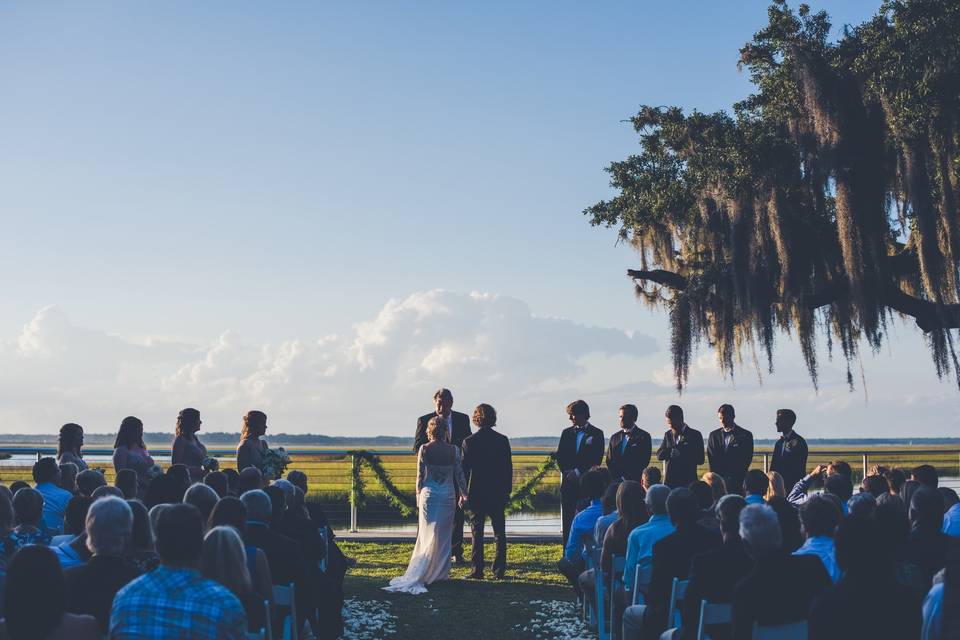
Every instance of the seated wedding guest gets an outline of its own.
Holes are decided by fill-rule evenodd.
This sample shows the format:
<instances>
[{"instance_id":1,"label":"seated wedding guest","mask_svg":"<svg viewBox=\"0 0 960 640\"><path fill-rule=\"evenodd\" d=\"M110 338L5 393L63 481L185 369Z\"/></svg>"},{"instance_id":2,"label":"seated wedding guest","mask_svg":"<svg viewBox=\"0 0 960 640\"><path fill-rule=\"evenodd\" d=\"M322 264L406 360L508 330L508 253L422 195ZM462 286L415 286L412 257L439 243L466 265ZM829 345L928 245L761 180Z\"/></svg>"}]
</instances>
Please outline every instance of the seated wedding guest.
<instances>
[{"instance_id":1,"label":"seated wedding guest","mask_svg":"<svg viewBox=\"0 0 960 640\"><path fill-rule=\"evenodd\" d=\"M955 490L940 486L939 490L943 499L945 511L943 518L943 526L942 531L947 535L953 537L960 537L960 498Z\"/></svg>"},{"instance_id":2,"label":"seated wedding guest","mask_svg":"<svg viewBox=\"0 0 960 640\"><path fill-rule=\"evenodd\" d=\"M287 478L298 490L298 500L309 518L318 528L326 530L328 554L328 563L327 572L336 575L341 582L347 569L355 565L356 560L343 554L341 550L335 541L336 537L333 530L321 505L317 501L306 502L306 496L308 492L308 477L303 471L293 470L287 473Z\"/></svg>"},{"instance_id":3,"label":"seated wedding guest","mask_svg":"<svg viewBox=\"0 0 960 640\"><path fill-rule=\"evenodd\" d=\"M719 501L723 496L727 495L727 491L725 483L722 477L718 474L711 472L707 472L702 475L702 480L710 487L712 500L711 508L715 508Z\"/></svg>"},{"instance_id":4,"label":"seated wedding guest","mask_svg":"<svg viewBox=\"0 0 960 640\"><path fill-rule=\"evenodd\" d=\"M222 472L216 470L205 475L203 479L203 483L211 487L217 494L221 498L227 497L229 490L227 476Z\"/></svg>"},{"instance_id":5,"label":"seated wedding guest","mask_svg":"<svg viewBox=\"0 0 960 640\"><path fill-rule=\"evenodd\" d=\"M847 462L841 461L833 461L825 465L819 465L813 469L810 473L799 480L789 491L787 496L787 500L797 506L816 493L811 494L809 491L813 486L821 484L825 485L828 478L833 475L838 474L846 476L849 481L852 475L852 470ZM849 496L843 499L844 504Z\"/></svg>"},{"instance_id":6,"label":"seated wedding guest","mask_svg":"<svg viewBox=\"0 0 960 640\"><path fill-rule=\"evenodd\" d=\"M689 488L697 501L700 511L700 516L698 520L698 524L703 527L720 535L720 526L719 521L713 508L714 501L710 487L705 481L699 480L692 483Z\"/></svg>"},{"instance_id":7,"label":"seated wedding guest","mask_svg":"<svg viewBox=\"0 0 960 640\"><path fill-rule=\"evenodd\" d=\"M841 514L835 505L827 499L821 496L815 496L804 503L800 510L800 519L805 542L792 555L811 555L819 557L834 584L840 580L841 572L837 562L834 541L834 533L841 519Z\"/></svg>"},{"instance_id":8,"label":"seated wedding guest","mask_svg":"<svg viewBox=\"0 0 960 640\"><path fill-rule=\"evenodd\" d=\"M222 472L227 480L228 495L238 497L240 492L238 487L239 479L239 474L237 470L233 468L227 468L222 470Z\"/></svg>"},{"instance_id":9,"label":"seated wedding guest","mask_svg":"<svg viewBox=\"0 0 960 640\"><path fill-rule=\"evenodd\" d=\"M720 547L721 536L698 525L697 521L700 516L700 510L692 491L682 487L671 491L666 503L667 510L675 531L654 544L652 551L652 568L647 600L645 604L630 606L624 613L622 625L624 639L629 640L653 633L658 635L666 629L673 579L686 580L692 559L696 555Z\"/></svg>"},{"instance_id":10,"label":"seated wedding guest","mask_svg":"<svg viewBox=\"0 0 960 640\"><path fill-rule=\"evenodd\" d=\"M18 480L11 483L9 488L12 495L15 495L20 489L25 488L30 488L30 484L27 482Z\"/></svg>"},{"instance_id":11,"label":"seated wedding guest","mask_svg":"<svg viewBox=\"0 0 960 640\"><path fill-rule=\"evenodd\" d=\"M174 484L174 480L169 476L164 474L156 477L149 481L144 495L142 499L148 509L153 509L155 506L163 504L174 504L182 501L182 494L177 497L177 490ZM139 491L139 482L138 484L138 493Z\"/></svg>"},{"instance_id":12,"label":"seated wedding guest","mask_svg":"<svg viewBox=\"0 0 960 640\"><path fill-rule=\"evenodd\" d=\"M133 514L127 503L120 498L108 497L97 500L90 508L86 520L86 544L92 555L84 564L70 568L64 572L67 595L66 610L72 613L92 615L96 618L102 633L108 633L110 610L114 597L119 590L140 575L139 571L125 563L123 557L132 533Z\"/></svg>"},{"instance_id":13,"label":"seated wedding guest","mask_svg":"<svg viewBox=\"0 0 960 640\"><path fill-rule=\"evenodd\" d=\"M263 488L263 477L261 472L258 468L250 466L244 469L240 473L238 479L238 490L241 496L248 491L259 490Z\"/></svg>"},{"instance_id":14,"label":"seated wedding guest","mask_svg":"<svg viewBox=\"0 0 960 640\"><path fill-rule=\"evenodd\" d=\"M601 505L602 515L598 518L593 531L594 544L598 547L602 545L604 537L608 528L620 517L616 505L616 497L621 481L614 481L607 486L601 499Z\"/></svg>"},{"instance_id":15,"label":"seated wedding guest","mask_svg":"<svg viewBox=\"0 0 960 640\"><path fill-rule=\"evenodd\" d=\"M249 631L258 631L266 627L269 622L266 618L263 601L254 590L249 572L243 543L238 532L231 526L218 526L209 530L203 541L200 566L203 575L227 588L240 601L246 613Z\"/></svg>"},{"instance_id":16,"label":"seated wedding guest","mask_svg":"<svg viewBox=\"0 0 960 640\"><path fill-rule=\"evenodd\" d=\"M735 640L748 640L753 637L754 625L778 625L798 622L806 619L813 599L832 583L822 563L818 558L810 556L795 556L784 553L778 516L769 505L751 505L744 508L740 515L740 536L747 552L754 562L751 572L737 583L732 597L734 636Z\"/></svg>"},{"instance_id":17,"label":"seated wedding guest","mask_svg":"<svg viewBox=\"0 0 960 640\"><path fill-rule=\"evenodd\" d=\"M117 472L114 483L115 487L122 491L124 499L130 500L137 497L138 479L135 471L131 469L123 469Z\"/></svg>"},{"instance_id":18,"label":"seated wedding guest","mask_svg":"<svg viewBox=\"0 0 960 640\"><path fill-rule=\"evenodd\" d=\"M91 615L75 615L66 611L66 591L63 572L52 551L48 547L31 545L23 548L13 557L7 568L4 598L5 619L0 620L0 640L100 640L101 633L96 621Z\"/></svg>"},{"instance_id":19,"label":"seated wedding guest","mask_svg":"<svg viewBox=\"0 0 960 640\"><path fill-rule=\"evenodd\" d=\"M165 475L170 481L169 486L170 496L174 502L183 502L183 498L187 490L191 485L191 477L188 468L182 464L172 464L166 470Z\"/></svg>"},{"instance_id":20,"label":"seated wedding guest","mask_svg":"<svg viewBox=\"0 0 960 640\"><path fill-rule=\"evenodd\" d=\"M850 518L869 518L873 516L877 503L875 498L869 492L863 492L852 495L847 502L847 513Z\"/></svg>"},{"instance_id":21,"label":"seated wedding guest","mask_svg":"<svg viewBox=\"0 0 960 640\"><path fill-rule=\"evenodd\" d=\"M113 602L110 620L110 638L139 638L160 640L175 637L220 638L231 640L245 640L247 627L246 617L242 605L228 589L202 576L199 567L203 543L203 524L199 513L193 505L175 504L165 508L159 514L156 533L161 565L155 570L136 579L118 592Z\"/></svg>"},{"instance_id":22,"label":"seated wedding guest","mask_svg":"<svg viewBox=\"0 0 960 640\"><path fill-rule=\"evenodd\" d=\"M758 469L752 469L747 472L743 481L743 488L746 505L763 504L769 487L769 480L766 473Z\"/></svg>"},{"instance_id":23,"label":"seated wedding guest","mask_svg":"<svg viewBox=\"0 0 960 640\"><path fill-rule=\"evenodd\" d=\"M947 565L944 570L941 581L936 581L925 596L922 605L922 629L920 637L923 640L939 640L960 637L960 607L957 602L960 597L960 547L955 545L948 558Z\"/></svg>"},{"instance_id":24,"label":"seated wedding guest","mask_svg":"<svg viewBox=\"0 0 960 640\"><path fill-rule=\"evenodd\" d=\"M786 498L786 494L785 485L782 477L777 471L769 471L767 475L769 483L768 489L764 497L766 501L775 496Z\"/></svg>"},{"instance_id":25,"label":"seated wedding guest","mask_svg":"<svg viewBox=\"0 0 960 640\"><path fill-rule=\"evenodd\" d=\"M87 513L90 505L93 501L92 497L78 496L73 497L68 503L64 516L64 532L62 535L54 536L51 540L50 546L57 546L71 541L85 531L85 522Z\"/></svg>"},{"instance_id":26,"label":"seated wedding guest","mask_svg":"<svg viewBox=\"0 0 960 640\"><path fill-rule=\"evenodd\" d=\"M183 502L195 506L200 512L205 526L219 498L216 492L210 487L201 483L195 483L189 487L184 495Z\"/></svg>"},{"instance_id":27,"label":"seated wedding guest","mask_svg":"<svg viewBox=\"0 0 960 640\"><path fill-rule=\"evenodd\" d=\"M682 608L682 622L680 638L691 639L697 635L701 599L715 604L729 602L735 586L740 579L746 576L753 564L745 549L739 535L739 514L747 504L740 495L727 495L722 498L716 507L722 535L721 547L694 556L688 578L688 585ZM730 625L714 625L707 629L710 638L714 640L728 640L731 636Z\"/></svg>"},{"instance_id":28,"label":"seated wedding guest","mask_svg":"<svg viewBox=\"0 0 960 640\"><path fill-rule=\"evenodd\" d=\"M908 513L913 494L924 485L914 480L908 480L904 482L900 495L903 502L904 508Z\"/></svg>"},{"instance_id":29,"label":"seated wedding guest","mask_svg":"<svg viewBox=\"0 0 960 640\"><path fill-rule=\"evenodd\" d=\"M919 566L908 558L908 542L910 534L910 523L899 496L891 495L881 497L874 512L874 518L877 522L884 540L884 544L891 550L894 558L895 574L898 583L908 587L918 597L924 597L929 587L925 582Z\"/></svg>"},{"instance_id":30,"label":"seated wedding guest","mask_svg":"<svg viewBox=\"0 0 960 640\"><path fill-rule=\"evenodd\" d=\"M925 486L935 490L939 485L939 479L937 471L932 465L924 464L913 468L911 474L911 479L920 483Z\"/></svg>"},{"instance_id":31,"label":"seated wedding guest","mask_svg":"<svg viewBox=\"0 0 960 640\"><path fill-rule=\"evenodd\" d=\"M642 472L641 479L641 484L645 491L649 491L650 487L660 483L661 485L662 475L660 468L656 466L649 466Z\"/></svg>"},{"instance_id":32,"label":"seated wedding guest","mask_svg":"<svg viewBox=\"0 0 960 640\"><path fill-rule=\"evenodd\" d=\"M79 495L84 496L92 496L92 493L99 487L107 484L104 474L92 469L85 469L78 473L76 482Z\"/></svg>"},{"instance_id":33,"label":"seated wedding guest","mask_svg":"<svg viewBox=\"0 0 960 640\"><path fill-rule=\"evenodd\" d=\"M42 528L41 523L44 510L44 499L41 493L31 488L23 488L16 492L13 501L13 508L16 520L19 524L8 536L10 547L9 551L13 552L27 545L34 544L49 545L51 538L50 534Z\"/></svg>"},{"instance_id":34,"label":"seated wedding guest","mask_svg":"<svg viewBox=\"0 0 960 640\"><path fill-rule=\"evenodd\" d=\"M578 495L582 496L589 500L590 504L573 518L565 545L563 557L558 561L558 569L568 580L574 588L578 596L582 595L579 586L579 575L583 572L586 559L587 548L586 544L587 540L592 538L597 519L602 515L601 498L605 488L605 476L599 469L590 469L580 478Z\"/></svg>"},{"instance_id":35,"label":"seated wedding guest","mask_svg":"<svg viewBox=\"0 0 960 640\"><path fill-rule=\"evenodd\" d=\"M922 486L913 493L908 514L911 525L911 531L906 548L906 558L919 568L925 590L932 584L933 576L945 566L947 553L952 539L942 532L943 516L943 501L938 491L926 486Z\"/></svg>"},{"instance_id":36,"label":"seated wedding guest","mask_svg":"<svg viewBox=\"0 0 960 640\"><path fill-rule=\"evenodd\" d=\"M11 499L7 497L6 492L0 492L0 568L4 567L6 563L16 550L9 536L15 524L15 516Z\"/></svg>"},{"instance_id":37,"label":"seated wedding guest","mask_svg":"<svg viewBox=\"0 0 960 640\"><path fill-rule=\"evenodd\" d=\"M883 474L888 483L890 493L894 495L900 495L904 484L907 479L905 474L902 469L896 468L890 468Z\"/></svg>"},{"instance_id":38,"label":"seated wedding guest","mask_svg":"<svg viewBox=\"0 0 960 640\"><path fill-rule=\"evenodd\" d=\"M171 463L176 464L182 464L186 466L190 477L193 482L200 482L204 474L203 464L207 457L207 449L197 436L202 424L199 410L192 408L184 408L178 415L175 431L176 435L172 445Z\"/></svg>"},{"instance_id":39,"label":"seated wedding guest","mask_svg":"<svg viewBox=\"0 0 960 640\"><path fill-rule=\"evenodd\" d=\"M273 603L273 584L268 561L265 552L255 546L244 543L245 561L251 580L253 588L261 602L265 600ZM246 509L239 498L228 496L218 502L210 516L208 523L209 530L221 526L229 526L234 528L243 539L247 517Z\"/></svg>"},{"instance_id":40,"label":"seated wedding guest","mask_svg":"<svg viewBox=\"0 0 960 640\"><path fill-rule=\"evenodd\" d=\"M77 491L76 479L79 471L76 465L70 461L66 463L59 464L60 476L59 484L60 488L74 495Z\"/></svg>"},{"instance_id":41,"label":"seated wedding guest","mask_svg":"<svg viewBox=\"0 0 960 640\"><path fill-rule=\"evenodd\" d=\"M778 518L778 522L780 526L781 538L783 546L782 550L786 553L792 553L798 549L803 542L803 536L801 530L801 525L797 508L782 498L774 497L767 503L774 511Z\"/></svg>"},{"instance_id":42,"label":"seated wedding guest","mask_svg":"<svg viewBox=\"0 0 960 640\"><path fill-rule=\"evenodd\" d=\"M824 482L824 493L835 496L839 500L843 513L846 515L848 507L847 502L853 494L853 488L851 480L849 476L838 473L827 476Z\"/></svg>"},{"instance_id":43,"label":"seated wedding guest","mask_svg":"<svg viewBox=\"0 0 960 640\"><path fill-rule=\"evenodd\" d=\"M99 487L93 492L92 497L94 501L106 497L114 497L122 499L125 497L121 490L113 486L106 485Z\"/></svg>"},{"instance_id":44,"label":"seated wedding guest","mask_svg":"<svg viewBox=\"0 0 960 640\"><path fill-rule=\"evenodd\" d=\"M656 542L673 533L675 529L667 513L666 502L671 490L665 485L657 484L650 487L644 500L650 517L648 521L631 531L628 537L624 577L624 589L632 594L635 582L639 585L641 592L646 594L650 580L653 547Z\"/></svg>"},{"instance_id":45,"label":"seated wedding guest","mask_svg":"<svg viewBox=\"0 0 960 640\"><path fill-rule=\"evenodd\" d=\"M32 475L35 482L35 490L43 496L43 504L42 527L53 536L62 533L64 512L68 503L72 497L72 493L61 488L59 484L61 478L59 466L54 458L50 457L40 458L33 466Z\"/></svg>"},{"instance_id":46,"label":"seated wedding guest","mask_svg":"<svg viewBox=\"0 0 960 640\"><path fill-rule=\"evenodd\" d=\"M886 479L881 475L868 475L863 480L859 491L871 494L874 498L878 498L881 495L889 493L889 485Z\"/></svg>"},{"instance_id":47,"label":"seated wedding guest","mask_svg":"<svg viewBox=\"0 0 960 640\"><path fill-rule=\"evenodd\" d=\"M146 573L156 568L160 563L160 557L156 550L155 542L149 514L144 504L138 500L134 499L126 501L132 512L133 519L130 542L125 554L125 562L136 569L140 573Z\"/></svg>"},{"instance_id":48,"label":"seated wedding guest","mask_svg":"<svg viewBox=\"0 0 960 640\"><path fill-rule=\"evenodd\" d=\"M141 420L132 416L127 416L121 423L114 445L113 464L116 472L126 469L131 469L137 473L138 485L137 496L143 498L146 494L146 490L151 478L151 471L154 466L154 461L147 451L143 438L143 424Z\"/></svg>"},{"instance_id":49,"label":"seated wedding guest","mask_svg":"<svg viewBox=\"0 0 960 640\"><path fill-rule=\"evenodd\" d=\"M908 588L896 583L892 551L885 545L877 521L866 518L848 518L839 524L836 534L836 559L843 576L835 586L829 587L815 598L809 613L808 637L812 640L847 640L851 638L918 638L921 628L921 602Z\"/></svg>"},{"instance_id":50,"label":"seated wedding guest","mask_svg":"<svg viewBox=\"0 0 960 640\"><path fill-rule=\"evenodd\" d=\"M310 592L309 576L305 573L306 559L298 542L271 529L269 525L273 515L273 506L269 495L260 489L244 492L240 499L246 510L246 521L243 536L246 545L256 547L265 553L274 585L288 585L292 582L296 586L298 622L300 626L307 617L311 602L315 601L314 594Z\"/></svg>"},{"instance_id":51,"label":"seated wedding guest","mask_svg":"<svg viewBox=\"0 0 960 640\"><path fill-rule=\"evenodd\" d=\"M647 521L648 517L644 500L645 494L640 483L628 480L618 484L616 499L617 512L621 515L606 531L602 540L601 559L601 569L606 577L610 575L613 556L625 556L628 535L636 527ZM585 595L585 601L593 608L595 604L595 568L582 572L579 577L580 586Z\"/></svg>"},{"instance_id":52,"label":"seated wedding guest","mask_svg":"<svg viewBox=\"0 0 960 640\"><path fill-rule=\"evenodd\" d=\"M59 432L58 443L57 460L58 464L73 463L77 468L78 472L85 471L88 467L82 456L82 448L84 438L83 429L79 424L69 423L62 426Z\"/></svg>"},{"instance_id":53,"label":"seated wedding guest","mask_svg":"<svg viewBox=\"0 0 960 640\"><path fill-rule=\"evenodd\" d=\"M90 507L94 501L93 497L75 496L68 505L65 520L70 525L64 527L76 533L64 541L57 542L55 537L51 543L51 547L64 571L73 567L81 565L89 559L91 554L87 546L86 519Z\"/></svg>"}]
</instances>

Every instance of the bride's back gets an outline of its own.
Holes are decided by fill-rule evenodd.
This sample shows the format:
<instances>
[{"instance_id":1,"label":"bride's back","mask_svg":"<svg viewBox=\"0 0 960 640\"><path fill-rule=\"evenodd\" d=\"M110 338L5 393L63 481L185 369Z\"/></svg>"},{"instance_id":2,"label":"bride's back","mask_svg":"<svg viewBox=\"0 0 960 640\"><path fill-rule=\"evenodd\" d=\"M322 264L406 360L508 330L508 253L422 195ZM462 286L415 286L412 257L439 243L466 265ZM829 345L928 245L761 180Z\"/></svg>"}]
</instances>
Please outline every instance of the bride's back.
<instances>
[{"instance_id":1,"label":"bride's back","mask_svg":"<svg viewBox=\"0 0 960 640\"><path fill-rule=\"evenodd\" d=\"M433 441L422 446L423 455L423 459L426 464L437 466L453 465L455 461L455 455L457 447L443 442Z\"/></svg>"}]
</instances>

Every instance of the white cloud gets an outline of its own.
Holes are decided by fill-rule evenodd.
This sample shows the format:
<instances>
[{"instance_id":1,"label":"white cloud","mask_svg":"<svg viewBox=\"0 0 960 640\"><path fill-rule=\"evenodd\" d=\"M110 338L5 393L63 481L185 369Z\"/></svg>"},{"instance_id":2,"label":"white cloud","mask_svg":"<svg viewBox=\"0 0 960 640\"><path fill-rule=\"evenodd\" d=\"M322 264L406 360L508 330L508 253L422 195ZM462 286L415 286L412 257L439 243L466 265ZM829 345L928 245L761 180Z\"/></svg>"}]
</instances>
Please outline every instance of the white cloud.
<instances>
[{"instance_id":1,"label":"white cloud","mask_svg":"<svg viewBox=\"0 0 960 640\"><path fill-rule=\"evenodd\" d=\"M492 294L464 294L436 290L388 301L374 319L358 323L348 335L298 339L268 344L252 344L228 328L211 344L193 344L156 339L144 343L73 325L64 312L54 307L41 308L17 336L0 344L0 416L8 431L52 433L64 421L79 421L92 431L110 431L127 414L141 415L150 430L170 429L177 411L185 405L200 407L207 430L237 431L241 415L252 407L268 412L273 430L335 434L407 434L416 416L430 409L432 392L438 385L453 388L462 411L483 400L499 406L506 431L519 435L555 430L536 417L552 412L550 424L562 423L562 406L544 407L544 388L563 389L589 375L602 382L607 363L639 363L656 349L652 338L630 331L582 326L564 319L537 317L523 301Z\"/></svg>"}]
</instances>

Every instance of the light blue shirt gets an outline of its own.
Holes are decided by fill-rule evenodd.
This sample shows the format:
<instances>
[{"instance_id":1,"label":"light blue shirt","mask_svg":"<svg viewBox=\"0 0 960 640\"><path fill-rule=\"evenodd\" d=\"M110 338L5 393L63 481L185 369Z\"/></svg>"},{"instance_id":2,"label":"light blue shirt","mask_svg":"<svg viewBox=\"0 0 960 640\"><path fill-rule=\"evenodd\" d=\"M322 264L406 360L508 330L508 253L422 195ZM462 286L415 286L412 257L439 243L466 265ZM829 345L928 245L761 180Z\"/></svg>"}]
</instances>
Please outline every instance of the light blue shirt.
<instances>
[{"instance_id":1,"label":"light blue shirt","mask_svg":"<svg viewBox=\"0 0 960 640\"><path fill-rule=\"evenodd\" d=\"M581 446L582 441L585 436L585 431L578 431L576 435L576 450L579 451Z\"/></svg>"},{"instance_id":2,"label":"light blue shirt","mask_svg":"<svg viewBox=\"0 0 960 640\"><path fill-rule=\"evenodd\" d=\"M573 561L584 557L585 550L583 542L583 536L592 536L597 521L602 515L601 499L595 499L583 510L576 515L572 523L564 554L565 559Z\"/></svg>"},{"instance_id":3,"label":"light blue shirt","mask_svg":"<svg viewBox=\"0 0 960 640\"><path fill-rule=\"evenodd\" d=\"M594 539L598 546L601 546L606 532L609 528L620 516L616 510L608 514L598 518L594 529Z\"/></svg>"},{"instance_id":4,"label":"light blue shirt","mask_svg":"<svg viewBox=\"0 0 960 640\"><path fill-rule=\"evenodd\" d=\"M63 531L64 515L68 503L73 495L69 492L52 483L38 483L35 488L44 497L44 503L42 521L42 525L50 534L58 534Z\"/></svg>"},{"instance_id":5,"label":"light blue shirt","mask_svg":"<svg viewBox=\"0 0 960 640\"><path fill-rule=\"evenodd\" d=\"M943 522L943 533L949 536L956 537L960 537L960 503L957 503L950 508L944 515Z\"/></svg>"},{"instance_id":6,"label":"light blue shirt","mask_svg":"<svg viewBox=\"0 0 960 640\"><path fill-rule=\"evenodd\" d=\"M745 502L747 506L761 504L759 505L765 504L764 497L758 494L748 494L745 498Z\"/></svg>"},{"instance_id":7,"label":"light blue shirt","mask_svg":"<svg viewBox=\"0 0 960 640\"><path fill-rule=\"evenodd\" d=\"M639 584L648 585L651 579L653 546L656 542L675 532L675 528L671 522L668 515L653 515L648 522L635 528L629 535L625 563L624 586L627 591L632 591L635 579L635 574L639 573Z\"/></svg>"},{"instance_id":8,"label":"light blue shirt","mask_svg":"<svg viewBox=\"0 0 960 640\"><path fill-rule=\"evenodd\" d=\"M74 566L78 566L84 564L84 560L70 547L68 543L58 546L51 546L50 548L54 553L60 563L62 569L67 569Z\"/></svg>"},{"instance_id":9,"label":"light blue shirt","mask_svg":"<svg viewBox=\"0 0 960 640\"><path fill-rule=\"evenodd\" d=\"M820 558L826 570L834 584L838 583L842 573L836 561L836 557L834 539L828 536L815 536L807 539L802 546L793 553L793 555L814 555Z\"/></svg>"},{"instance_id":10,"label":"light blue shirt","mask_svg":"<svg viewBox=\"0 0 960 640\"><path fill-rule=\"evenodd\" d=\"M940 640L942 636L941 634L942 620L942 609L944 589L944 583L938 583L933 585L923 602L922 609L922 623L921 640Z\"/></svg>"}]
</instances>

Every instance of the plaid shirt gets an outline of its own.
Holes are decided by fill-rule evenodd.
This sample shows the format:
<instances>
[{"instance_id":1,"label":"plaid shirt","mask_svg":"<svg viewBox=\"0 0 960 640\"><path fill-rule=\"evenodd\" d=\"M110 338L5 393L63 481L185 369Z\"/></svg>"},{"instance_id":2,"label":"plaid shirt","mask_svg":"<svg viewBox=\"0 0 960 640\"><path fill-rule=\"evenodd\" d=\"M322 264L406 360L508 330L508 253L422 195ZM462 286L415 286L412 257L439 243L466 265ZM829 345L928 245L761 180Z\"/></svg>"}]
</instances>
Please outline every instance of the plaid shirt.
<instances>
[{"instance_id":1,"label":"plaid shirt","mask_svg":"<svg viewBox=\"0 0 960 640\"><path fill-rule=\"evenodd\" d=\"M211 580L204 578L197 570L162 566L152 572L137 578L118 592L112 606L109 638L116 639L211 638L245 640L247 623L244 610L237 598L226 588Z\"/></svg>"}]
</instances>

